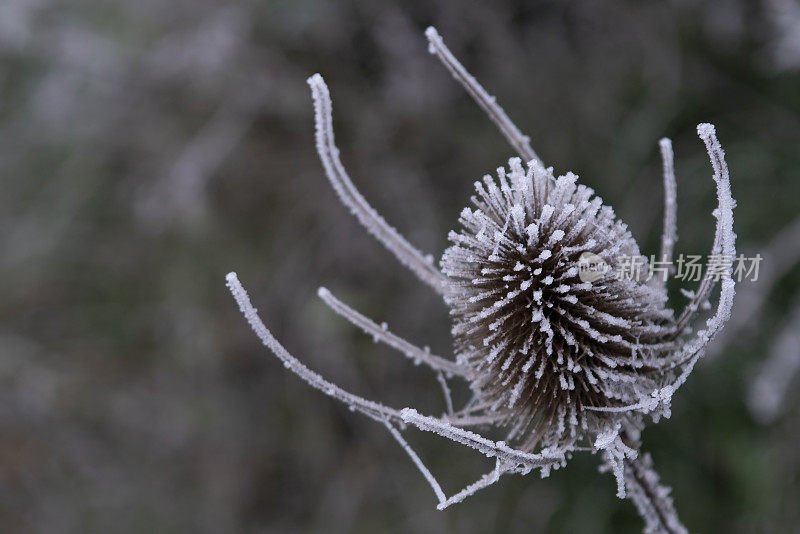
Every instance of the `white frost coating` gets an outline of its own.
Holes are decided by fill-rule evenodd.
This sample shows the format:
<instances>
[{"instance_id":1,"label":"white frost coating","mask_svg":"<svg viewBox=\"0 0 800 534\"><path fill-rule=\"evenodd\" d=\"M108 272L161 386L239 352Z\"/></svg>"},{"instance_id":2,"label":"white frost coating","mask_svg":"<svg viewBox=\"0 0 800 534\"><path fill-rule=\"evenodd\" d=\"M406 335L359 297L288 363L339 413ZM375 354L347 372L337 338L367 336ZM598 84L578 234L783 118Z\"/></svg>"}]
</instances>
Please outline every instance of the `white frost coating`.
<instances>
[{"instance_id":1,"label":"white frost coating","mask_svg":"<svg viewBox=\"0 0 800 534\"><path fill-rule=\"evenodd\" d=\"M640 402L624 406L609 408L586 408L593 411L614 412L639 411L643 413L652 413L656 416L669 416L672 396L687 379L697 362L704 354L708 346L729 319L735 293L735 285L731 275L731 268L728 267L721 278L721 292L715 314L706 321L706 328L698 331L694 337L683 344L671 358L674 367L681 368L681 372L672 383L651 392L649 396L642 396ZM717 186L718 208L714 211L717 222L712 254L721 254L731 258L736 256L735 243L736 235L733 230L733 210L735 203L731 195L729 172L724 157L724 152L716 136L713 125L705 123L697 126L698 135L705 143L714 171L714 178ZM696 308L688 316L696 313Z\"/></svg>"},{"instance_id":2,"label":"white frost coating","mask_svg":"<svg viewBox=\"0 0 800 534\"><path fill-rule=\"evenodd\" d=\"M441 436L479 451L488 457L494 457L514 465L521 465L527 468L545 468L564 461L563 453L543 451L539 454L534 454L511 448L503 442L495 442L470 431L453 426L449 422L420 414L413 408L405 408L400 411L403 421L412 424L421 430L433 432Z\"/></svg>"},{"instance_id":3,"label":"white frost coating","mask_svg":"<svg viewBox=\"0 0 800 534\"><path fill-rule=\"evenodd\" d=\"M316 74L307 79L314 100L316 133L316 147L328 178L340 199L360 222L364 228L393 253L402 264L414 272L420 279L434 288L437 292L442 293L445 279L428 258L411 245L372 208L358 191L350 179L339 157L339 151L335 144L332 122L332 104L328 88L321 75Z\"/></svg>"},{"instance_id":4,"label":"white frost coating","mask_svg":"<svg viewBox=\"0 0 800 534\"><path fill-rule=\"evenodd\" d=\"M548 240L548 245L551 245L556 243L564 237L565 233L562 229L558 229L553 232Z\"/></svg>"},{"instance_id":5,"label":"white frost coating","mask_svg":"<svg viewBox=\"0 0 800 534\"><path fill-rule=\"evenodd\" d=\"M628 497L633 501L640 515L645 521L644 532L648 534L659 534L664 532L678 534L685 534L689 531L683 526L679 519L670 495L671 489L660 484L660 477L654 469L650 455L646 453L634 459L625 459L624 474Z\"/></svg>"},{"instance_id":6,"label":"white frost coating","mask_svg":"<svg viewBox=\"0 0 800 534\"><path fill-rule=\"evenodd\" d=\"M523 134L509 118L502 108L496 103L496 98L488 94L484 88L467 71L446 46L438 32L434 27L428 27L425 32L429 42L429 52L437 56L452 75L464 88L476 102L487 114L511 145L526 162L536 161L541 164L541 160L531 146L529 137Z\"/></svg>"},{"instance_id":7,"label":"white frost coating","mask_svg":"<svg viewBox=\"0 0 800 534\"><path fill-rule=\"evenodd\" d=\"M451 505L463 501L466 497L470 496L483 489L490 486L499 480L499 477L506 472L509 468L502 464L498 459L495 469L484 475L478 480L439 504L436 509L443 510Z\"/></svg>"},{"instance_id":8,"label":"white frost coating","mask_svg":"<svg viewBox=\"0 0 800 534\"><path fill-rule=\"evenodd\" d=\"M705 143L714 171L714 179L717 185L718 207L715 213L717 220L714 244L711 254L719 254L731 258L736 258L735 242L737 237L733 230L733 210L736 204L731 195L730 177L723 150L716 136L714 125L704 123L697 126L698 135ZM689 364L675 384L675 390L684 382L696 362L703 354L706 348L730 318L735 292L735 285L731 275L731 266L725 270L721 283L722 287L716 312L707 322L707 330L698 332L692 342L685 344L681 352L683 357L690 358ZM703 298L698 301L703 302L707 298Z\"/></svg>"},{"instance_id":9,"label":"white frost coating","mask_svg":"<svg viewBox=\"0 0 800 534\"><path fill-rule=\"evenodd\" d=\"M544 167L525 137L490 96L451 54L434 28L427 28L429 48L480 105L528 164L526 170L519 158L511 158L508 167L476 184L475 208L461 211L462 233L450 232L452 244L442 259L443 273L435 268L431 257L422 255L380 217L354 187L342 164L334 140L330 94L320 74L307 79L314 99L317 150L334 191L364 227L412 271L446 298L445 302L465 315L451 330L458 339L456 362L430 354L390 332L386 324L379 324L351 309L321 287L318 294L334 311L378 340L433 368L445 396L447 414L440 418L422 415L410 407L399 411L346 392L301 364L282 347L262 323L234 272L227 276L229 288L254 331L285 365L305 382L384 425L409 456L434 491L442 509L496 482L502 474L540 469L543 477L564 464L573 451L600 453L617 480L619 496L633 499L650 532L684 532L665 487L661 486L648 456L639 456L639 432L648 413L655 419L669 416L672 396L688 377L700 357L729 318L734 295L731 267L721 274L722 289L716 312L690 340L689 322L705 307L718 278L705 278L678 319L664 305L667 295L658 282L640 287L633 281L612 286L608 278L597 284L572 280L579 272L573 252L594 249L607 263L621 255L642 257L628 227L588 187L580 185L572 172L555 179L551 168ZM495 469L449 498L401 434L407 423L496 458ZM709 151L719 200L712 254L734 258L733 202L724 154L710 124L700 124L697 131ZM664 170L664 224L660 261L671 261L676 240L676 188L671 141L660 140ZM469 382L474 396L461 411L455 412L446 376L458 375ZM508 428L507 438L514 447L461 428L477 424ZM531 413L550 413L548 420L532 420L514 410L520 402L530 402ZM593 391L593 401L578 405L570 392L580 388ZM617 316L592 305L592 298L609 300ZM553 386L547 405L542 394L535 396L524 386L543 389ZM586 360L574 358L585 340L594 348L585 350ZM623 413L619 415L588 414L587 410Z\"/></svg>"},{"instance_id":10,"label":"white frost coating","mask_svg":"<svg viewBox=\"0 0 800 534\"><path fill-rule=\"evenodd\" d=\"M446 412L448 417L452 416L454 412L454 408L452 398L451 391L448 385L447 380L443 373L437 370L436 377L441 387L446 406Z\"/></svg>"},{"instance_id":11,"label":"white frost coating","mask_svg":"<svg viewBox=\"0 0 800 534\"><path fill-rule=\"evenodd\" d=\"M597 437L594 444L594 448L603 452L603 457L607 466L611 469L615 477L617 484L617 497L622 498L626 497L626 490L624 472L624 465L626 460L634 459L638 456L638 451L626 445L620 437L620 429L621 425L618 424L597 434Z\"/></svg>"},{"instance_id":12,"label":"white frost coating","mask_svg":"<svg viewBox=\"0 0 800 534\"><path fill-rule=\"evenodd\" d=\"M236 273L232 272L226 276L227 284L242 313L262 343L274 353L276 357L282 361L285 367L311 386L342 402L373 419L381 421L392 420L402 422L402 418L398 411L350 393L323 378L318 374L311 370L290 354L274 337L261 320L251 302L245 290L238 279Z\"/></svg>"},{"instance_id":13,"label":"white frost coating","mask_svg":"<svg viewBox=\"0 0 800 534\"><path fill-rule=\"evenodd\" d=\"M674 171L674 158L671 139L666 138L662 138L659 143L663 165L664 193L664 210L663 231L660 257L661 261L672 263L674 247L677 241L677 190L676 179ZM663 277L658 279L663 281Z\"/></svg>"},{"instance_id":14,"label":"white frost coating","mask_svg":"<svg viewBox=\"0 0 800 534\"><path fill-rule=\"evenodd\" d=\"M515 472L526 472L535 467L546 468L565 459L563 454L543 454L536 455L509 448L501 442L495 443L471 432L459 429L446 422L420 414L407 408L401 412L372 401L367 400L350 393L323 378L293 357L274 337L262 322L235 272L230 272L226 277L227 284L242 313L262 343L274 353L276 357L282 361L285 367L311 386L346 404L352 409L384 424L405 451L433 489L439 501L439 509L460 501L468 495L492 483L478 482L448 500L436 480L418 456L391 423L393 421L403 424L410 421L420 429L434 431L446 438L479 450L488 456L494 456L505 461L511 466L524 466L522 470L514 468ZM499 465L494 471L499 477L500 471Z\"/></svg>"},{"instance_id":15,"label":"white frost coating","mask_svg":"<svg viewBox=\"0 0 800 534\"><path fill-rule=\"evenodd\" d=\"M419 348L407 341L392 333L387 329L371 320L345 304L334 296L325 287L319 287L318 295L332 310L375 338L376 341L380 341L394 348L416 362L423 362L432 369L437 371L441 370L453 374L466 377L468 370L463 366Z\"/></svg>"},{"instance_id":16,"label":"white frost coating","mask_svg":"<svg viewBox=\"0 0 800 534\"><path fill-rule=\"evenodd\" d=\"M703 123L698 125L697 130L698 136L705 142L715 173L714 178L717 183L718 207L713 213L717 220L715 236L711 249L710 256L721 255L731 258L735 258L735 234L732 228L733 217L732 211L736 204L730 194L730 183L727 165L724 158L724 152L716 136L714 125ZM676 322L674 336L679 336L700 310L708 309L708 298L718 279L712 277L704 276L694 297L687 305ZM726 234L731 241L730 254L724 250L722 241ZM719 188L727 189L727 200L730 204L723 208L723 196L725 192ZM729 217L723 222L723 209L728 209Z\"/></svg>"}]
</instances>

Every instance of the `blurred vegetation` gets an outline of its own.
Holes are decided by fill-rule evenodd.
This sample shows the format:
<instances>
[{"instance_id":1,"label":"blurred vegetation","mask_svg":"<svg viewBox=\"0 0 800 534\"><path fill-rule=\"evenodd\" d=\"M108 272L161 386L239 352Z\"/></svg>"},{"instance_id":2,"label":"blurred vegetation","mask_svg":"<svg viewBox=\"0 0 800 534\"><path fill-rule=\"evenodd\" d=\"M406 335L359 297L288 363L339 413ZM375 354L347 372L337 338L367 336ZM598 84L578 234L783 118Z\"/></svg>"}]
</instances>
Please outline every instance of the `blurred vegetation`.
<instances>
[{"instance_id":1,"label":"blurred vegetation","mask_svg":"<svg viewBox=\"0 0 800 534\"><path fill-rule=\"evenodd\" d=\"M385 431L306 387L282 369L248 329L224 287L224 273L236 269L275 335L299 358L334 381L368 397L436 413L443 409L436 380L327 312L314 293L320 284L404 337L446 355L450 348L448 313L440 301L359 228L328 186L314 150L311 106L305 77L321 71L331 87L339 145L356 184L385 218L425 251L439 255L475 180L513 155L492 125L427 51L422 31L431 24L533 140L536 151L560 173L572 170L601 195L631 227L645 254L657 251L662 197L657 140L668 135L675 142L679 203L679 253L706 253L713 234L714 186L695 124L715 122L731 168L740 250L755 252L800 215L800 74L773 59L778 32L765 2L508 1L502 2L327 0L160 1L6 0L0 6L0 417L0 531L15 532L637 532L642 526L630 502L615 499L613 477L597 473L597 458L579 457L547 479L513 477L445 512L437 512L430 489ZM768 291L766 305L748 322L747 336L732 332L720 354L702 363L675 401L671 419L649 427L643 436L689 530L700 532L788 532L800 529L800 413L797 392L789 394L785 415L767 426L754 421L745 405L747 387L800 287L800 271L793 266ZM410 437L451 492L485 469L485 461L428 436Z\"/></svg>"}]
</instances>

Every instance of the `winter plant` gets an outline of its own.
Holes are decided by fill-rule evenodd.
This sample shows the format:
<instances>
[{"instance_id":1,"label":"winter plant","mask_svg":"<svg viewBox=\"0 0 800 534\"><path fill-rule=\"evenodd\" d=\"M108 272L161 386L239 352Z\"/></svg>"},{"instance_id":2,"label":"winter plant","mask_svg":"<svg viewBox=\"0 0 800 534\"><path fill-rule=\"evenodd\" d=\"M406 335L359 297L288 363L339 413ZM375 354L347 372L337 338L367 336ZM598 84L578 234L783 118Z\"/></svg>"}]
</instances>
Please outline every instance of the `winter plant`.
<instances>
[{"instance_id":1,"label":"winter plant","mask_svg":"<svg viewBox=\"0 0 800 534\"><path fill-rule=\"evenodd\" d=\"M329 90L319 73L307 79L314 99L317 149L327 176L340 198L362 225L405 265L442 297L452 313L455 358L434 355L395 335L320 288L318 294L329 307L367 333L434 371L445 393L446 413L439 417L423 414L411 407L396 409L355 395L324 379L292 356L265 327L234 272L227 275L227 284L252 329L287 368L312 386L385 426L431 485L441 510L492 484L505 474L538 471L544 476L565 464L577 451L599 454L604 468L616 476L618 497L630 497L644 521L646 532L686 532L677 515L669 489L662 484L649 455L640 451L640 434L646 419L669 417L671 400L730 316L734 293L730 265L723 264L713 277L709 270L680 314L667 307L666 281L659 277L615 277L622 257L634 257L646 262L628 228L589 186L579 185L575 174L554 177L553 169L545 167L524 136L496 102L451 54L434 27L426 31L429 47L495 123L520 156L476 183L471 207L464 207L437 269L432 260L413 247L371 207L354 186L340 160L333 133ZM493 470L450 497L400 433L410 425L477 450L496 461ZM716 229L710 257L735 257L731 190L727 165L712 124L700 124L696 129L709 154L717 188ZM659 259L671 262L676 237L676 190L671 141L660 141L665 184L664 227ZM462 407L454 409L447 380L457 379L467 382L473 397ZM693 323L702 310L710 309L709 298L718 281L721 287L718 303L703 327L693 333ZM580 270L587 255L609 268L583 276ZM500 428L506 436L503 441L492 441L474 430L489 427Z\"/></svg>"}]
</instances>

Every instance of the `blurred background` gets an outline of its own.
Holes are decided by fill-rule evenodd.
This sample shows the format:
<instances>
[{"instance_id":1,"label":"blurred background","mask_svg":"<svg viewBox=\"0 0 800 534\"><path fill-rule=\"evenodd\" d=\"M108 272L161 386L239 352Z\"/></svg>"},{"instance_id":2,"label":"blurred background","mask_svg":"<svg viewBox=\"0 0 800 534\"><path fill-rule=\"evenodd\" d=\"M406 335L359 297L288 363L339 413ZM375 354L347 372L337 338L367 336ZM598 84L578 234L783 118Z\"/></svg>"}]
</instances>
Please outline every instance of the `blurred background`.
<instances>
[{"instance_id":1,"label":"blurred background","mask_svg":"<svg viewBox=\"0 0 800 534\"><path fill-rule=\"evenodd\" d=\"M582 455L547 479L514 476L442 513L430 489L386 430L313 390L285 371L248 328L224 286L224 274L235 269L277 338L304 363L356 394L436 414L444 409L436 379L333 315L315 295L320 285L405 338L445 355L450 353L449 319L444 304L363 230L336 199L314 151L312 106L305 78L320 71L331 87L338 144L354 181L371 203L414 244L438 258L476 180L514 155L500 134L428 51L422 30L433 23L454 52L505 108L556 172L574 171L627 221L645 254L657 252L662 216L662 182L657 142L664 135L674 140L678 181L679 253L706 254L712 241L716 198L709 162L694 129L698 122L715 122L731 168L739 251L764 255L759 281L739 285L734 319L674 401L672 418L648 427L643 437L687 527L694 532L800 532L800 416L797 371L800 361L800 6L796 1L484 1L136 0L4 0L0 5L0 532L639 532L642 524L630 502L616 499L613 476L597 473L597 457ZM411 430L408 438L451 494L493 466L484 458ZM686 301L672 284L675 308Z\"/></svg>"}]
</instances>

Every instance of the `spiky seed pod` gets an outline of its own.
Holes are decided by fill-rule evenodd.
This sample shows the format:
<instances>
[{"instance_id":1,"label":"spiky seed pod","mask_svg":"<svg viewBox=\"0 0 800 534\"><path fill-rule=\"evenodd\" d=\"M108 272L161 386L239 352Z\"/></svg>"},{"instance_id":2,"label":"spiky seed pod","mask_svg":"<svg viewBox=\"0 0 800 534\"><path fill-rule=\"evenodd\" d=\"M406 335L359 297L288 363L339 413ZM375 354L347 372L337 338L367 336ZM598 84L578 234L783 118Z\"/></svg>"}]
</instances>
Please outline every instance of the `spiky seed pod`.
<instances>
[{"instance_id":1,"label":"spiky seed pod","mask_svg":"<svg viewBox=\"0 0 800 534\"><path fill-rule=\"evenodd\" d=\"M661 485L648 457L639 455L639 437L644 415L669 416L669 401L730 317L735 292L730 265L705 278L677 320L667 308L664 282L644 283L640 276L614 278L613 274L582 271L586 256L616 272L621 259L645 263L625 225L570 173L555 180L550 169L544 169L529 142L498 105L452 55L434 28L427 28L430 49L483 108L516 150L530 162L526 172L518 159L510 160L510 174L499 168L497 183L489 176L476 185L475 210L467 208L461 213L462 232L449 234L454 244L444 253L441 272L378 214L358 192L341 163L333 135L330 94L320 74L309 78L315 109L317 149L331 184L362 225L402 263L443 296L453 310L457 363L415 346L341 302L322 287L318 294L333 310L369 334L437 372L448 414L439 418L424 415L412 408L394 409L343 390L296 360L272 335L260 318L234 272L225 277L238 306L259 338L290 371L315 388L385 426L431 486L443 509L496 482L503 475L540 469L543 477L566 461L581 437L594 438L590 450L603 454L603 468L614 472L620 498L630 496L645 521L646 532L687 532L679 520L667 488ZM434 476L402 436L399 428L410 424L496 458L495 469L448 498ZM716 231L711 255L723 259L736 257L733 208L728 169L712 124L699 124L697 130L709 153L717 187ZM660 140L664 168L665 212L660 259L669 264L676 238L676 188L671 141ZM717 310L692 339L681 338L719 280L721 288ZM445 374L468 380L476 394L462 410L455 412ZM482 424L507 425L514 448L462 427ZM531 452L539 443L545 447L537 453Z\"/></svg>"},{"instance_id":2,"label":"spiky seed pod","mask_svg":"<svg viewBox=\"0 0 800 534\"><path fill-rule=\"evenodd\" d=\"M450 232L451 246L445 251L440 265L450 281L445 298L454 320L453 333L458 360L473 369L471 385L487 410L497 413L511 429L511 437L527 450L539 445L563 447L608 428L610 419L621 418L622 414L584 410L588 407L613 407L632 403L663 383L657 360L665 353L665 336L674 324L672 312L665 308L666 296L663 286L644 282L645 277L619 276L620 261L630 258L645 262L629 230L588 186L576 185L577 176L571 173L554 179L552 172L533 161L525 171L517 157L509 161L509 171L498 169L497 181L488 175L474 186L478 194L471 199L476 209L465 208L460 215L461 232ZM601 278L591 281L579 274L584 253L596 254L609 268Z\"/></svg>"}]
</instances>

